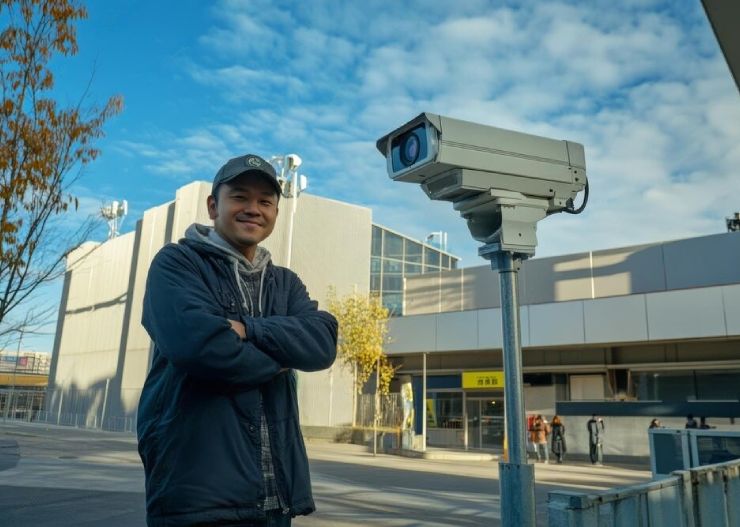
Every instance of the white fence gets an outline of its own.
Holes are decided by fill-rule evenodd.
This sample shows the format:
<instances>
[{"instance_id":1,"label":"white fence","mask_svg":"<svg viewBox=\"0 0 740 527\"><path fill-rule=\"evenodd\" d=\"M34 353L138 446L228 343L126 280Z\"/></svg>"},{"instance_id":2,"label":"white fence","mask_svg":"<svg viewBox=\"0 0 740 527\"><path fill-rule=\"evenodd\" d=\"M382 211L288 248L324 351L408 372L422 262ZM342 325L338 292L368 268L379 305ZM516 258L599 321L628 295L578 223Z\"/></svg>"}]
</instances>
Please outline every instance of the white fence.
<instances>
[{"instance_id":1,"label":"white fence","mask_svg":"<svg viewBox=\"0 0 740 527\"><path fill-rule=\"evenodd\" d=\"M731 527L740 527L740 459L729 462L677 471L667 478L636 486L621 488L598 494L583 494L559 491L550 492L548 500L548 515L550 527Z\"/></svg>"}]
</instances>

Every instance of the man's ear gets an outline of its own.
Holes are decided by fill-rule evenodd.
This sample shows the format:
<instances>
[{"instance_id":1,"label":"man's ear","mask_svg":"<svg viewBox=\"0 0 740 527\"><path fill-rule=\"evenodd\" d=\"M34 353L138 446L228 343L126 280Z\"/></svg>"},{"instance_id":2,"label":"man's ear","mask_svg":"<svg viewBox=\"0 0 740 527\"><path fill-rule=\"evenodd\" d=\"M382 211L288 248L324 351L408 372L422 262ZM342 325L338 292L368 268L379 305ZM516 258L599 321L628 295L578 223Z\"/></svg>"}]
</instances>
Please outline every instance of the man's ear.
<instances>
[{"instance_id":1,"label":"man's ear","mask_svg":"<svg viewBox=\"0 0 740 527\"><path fill-rule=\"evenodd\" d=\"M217 203L215 197L211 195L207 199L207 205L209 217L211 220L215 220L218 216L217 209Z\"/></svg>"}]
</instances>

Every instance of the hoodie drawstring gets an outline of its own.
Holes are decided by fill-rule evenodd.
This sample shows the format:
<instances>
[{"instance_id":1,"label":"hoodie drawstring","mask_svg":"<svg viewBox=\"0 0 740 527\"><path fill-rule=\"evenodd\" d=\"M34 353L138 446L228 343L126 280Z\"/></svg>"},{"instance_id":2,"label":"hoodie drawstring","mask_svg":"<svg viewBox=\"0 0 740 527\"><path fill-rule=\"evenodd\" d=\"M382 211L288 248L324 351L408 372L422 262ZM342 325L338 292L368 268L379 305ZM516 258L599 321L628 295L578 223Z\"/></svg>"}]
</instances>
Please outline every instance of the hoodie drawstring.
<instances>
[{"instance_id":1,"label":"hoodie drawstring","mask_svg":"<svg viewBox=\"0 0 740 527\"><path fill-rule=\"evenodd\" d=\"M248 311L250 315L253 313L253 306L251 298L244 291L242 281L240 276L238 267L239 263L236 259L233 260L235 277L238 287L240 293L242 298L242 304L244 308ZM249 299L249 306L247 303L247 299Z\"/></svg>"}]
</instances>

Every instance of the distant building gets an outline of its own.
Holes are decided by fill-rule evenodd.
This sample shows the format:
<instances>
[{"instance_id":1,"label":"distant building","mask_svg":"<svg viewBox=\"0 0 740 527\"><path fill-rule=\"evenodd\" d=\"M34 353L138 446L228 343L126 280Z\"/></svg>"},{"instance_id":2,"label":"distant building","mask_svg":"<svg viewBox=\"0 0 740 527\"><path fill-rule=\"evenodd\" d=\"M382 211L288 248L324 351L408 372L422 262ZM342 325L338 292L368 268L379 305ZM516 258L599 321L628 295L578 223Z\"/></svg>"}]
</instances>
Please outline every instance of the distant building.
<instances>
[{"instance_id":1,"label":"distant building","mask_svg":"<svg viewBox=\"0 0 740 527\"><path fill-rule=\"evenodd\" d=\"M50 355L46 353L27 351L16 351L2 350L0 354L0 417L6 416L31 420L37 418L38 412L43 409L45 392L47 387L50 364Z\"/></svg>"},{"instance_id":2,"label":"distant building","mask_svg":"<svg viewBox=\"0 0 740 527\"><path fill-rule=\"evenodd\" d=\"M682 427L687 413L711 418L712 424L730 427L740 413L740 236L733 232L681 240L529 260L523 263L519 281L525 407L528 414L565 415L569 452L585 452L587 444L586 421L593 413L606 417L605 455L648 456L646 429L651 418L659 416L665 425ZM406 278L404 316L391 320L388 354L399 368L398 376L413 380L417 434L422 433L422 420L426 415L429 445L468 448L501 448L504 434L501 313L498 276L488 265L441 272L433 277L424 275ZM422 356L427 355L427 395L422 395Z\"/></svg>"}]
</instances>

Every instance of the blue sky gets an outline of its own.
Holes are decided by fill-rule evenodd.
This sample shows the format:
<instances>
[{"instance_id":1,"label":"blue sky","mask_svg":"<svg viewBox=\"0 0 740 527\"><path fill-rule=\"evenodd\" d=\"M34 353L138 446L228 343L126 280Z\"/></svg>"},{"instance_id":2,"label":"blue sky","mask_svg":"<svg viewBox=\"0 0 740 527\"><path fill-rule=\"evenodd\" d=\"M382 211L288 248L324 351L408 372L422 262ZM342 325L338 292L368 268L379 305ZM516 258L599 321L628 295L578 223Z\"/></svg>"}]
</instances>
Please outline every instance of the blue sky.
<instances>
[{"instance_id":1,"label":"blue sky","mask_svg":"<svg viewBox=\"0 0 740 527\"><path fill-rule=\"evenodd\" d=\"M225 159L243 153L300 154L311 193L371 207L375 221L418 238L438 229L449 232L449 248L466 266L483 264L464 223L448 204L429 201L417 186L392 182L386 175L384 160L375 149L374 140L424 111L585 144L591 194L589 206L581 216L555 215L538 225L538 257L723 232L725 217L740 209L740 98L699 1L488 2L480 1L324 1L302 2L224 0L211 2L188 0L151 2L88 1L89 18L78 26L79 55L56 61L59 99L76 102L92 74L91 103L119 93L125 97L125 111L108 123L100 159L88 167L75 190L82 202L80 215L96 212L102 201L128 199L131 210L123 231L130 230L146 208L171 200L177 188L195 179L209 180ZM50 348L50 338L23 347Z\"/></svg>"}]
</instances>

